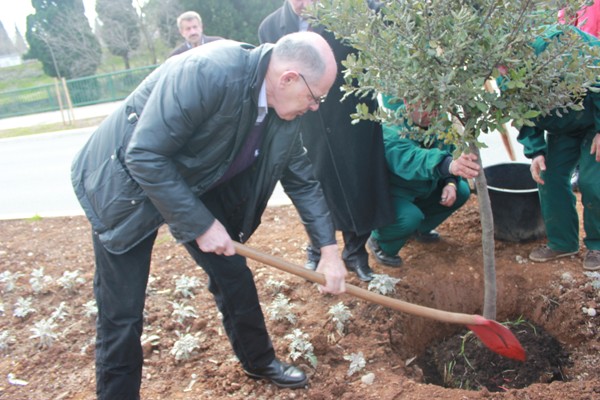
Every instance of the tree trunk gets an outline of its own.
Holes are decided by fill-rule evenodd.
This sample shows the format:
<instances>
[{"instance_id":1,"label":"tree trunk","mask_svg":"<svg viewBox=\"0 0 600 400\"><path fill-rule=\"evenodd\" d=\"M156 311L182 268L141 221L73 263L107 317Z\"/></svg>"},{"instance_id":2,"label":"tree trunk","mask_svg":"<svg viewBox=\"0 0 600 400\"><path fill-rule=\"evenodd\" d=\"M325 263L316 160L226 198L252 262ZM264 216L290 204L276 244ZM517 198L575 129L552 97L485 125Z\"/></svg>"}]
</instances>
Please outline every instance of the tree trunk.
<instances>
[{"instance_id":1,"label":"tree trunk","mask_svg":"<svg viewBox=\"0 0 600 400\"><path fill-rule=\"evenodd\" d=\"M139 11L138 10L138 15L140 27L142 32L147 46L150 51L152 59L152 64L154 65L158 63L154 43L149 32L144 14L143 8L139 0L136 0L137 7Z\"/></svg>"},{"instance_id":2,"label":"tree trunk","mask_svg":"<svg viewBox=\"0 0 600 400\"><path fill-rule=\"evenodd\" d=\"M484 173L479 149L472 143L469 147L472 153L477 155L479 164L482 172L476 177L475 182L478 200L482 234L483 266L484 276L484 297L483 316L488 319L496 320L496 299L497 295L496 282L495 257L494 226L490 199L487 187L487 181Z\"/></svg>"}]
</instances>

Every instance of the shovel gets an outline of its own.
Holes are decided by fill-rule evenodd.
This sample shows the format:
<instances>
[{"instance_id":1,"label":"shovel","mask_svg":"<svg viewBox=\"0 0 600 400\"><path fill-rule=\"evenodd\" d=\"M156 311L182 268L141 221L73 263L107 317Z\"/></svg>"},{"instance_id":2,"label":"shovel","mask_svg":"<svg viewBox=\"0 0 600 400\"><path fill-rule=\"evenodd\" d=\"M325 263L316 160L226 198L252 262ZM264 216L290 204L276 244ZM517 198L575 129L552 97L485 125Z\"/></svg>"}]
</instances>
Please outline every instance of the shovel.
<instances>
[{"instance_id":1,"label":"shovel","mask_svg":"<svg viewBox=\"0 0 600 400\"><path fill-rule=\"evenodd\" d=\"M499 133L500 131L502 141L508 154L511 161L516 161L516 157L515 153L510 136L508 127L506 123L499 127ZM494 93L495 91L491 80L487 80L484 84L485 90L490 93Z\"/></svg>"},{"instance_id":2,"label":"shovel","mask_svg":"<svg viewBox=\"0 0 600 400\"><path fill-rule=\"evenodd\" d=\"M509 329L495 321L486 319L482 316L449 312L422 306L395 299L366 290L346 283L346 293L367 301L394 309L401 312L449 323L466 325L490 350L505 357L525 362L525 351L518 340ZM258 251L234 241L235 252L240 255L279 269L318 284L325 285L325 279L324 275L301 267L276 257Z\"/></svg>"}]
</instances>

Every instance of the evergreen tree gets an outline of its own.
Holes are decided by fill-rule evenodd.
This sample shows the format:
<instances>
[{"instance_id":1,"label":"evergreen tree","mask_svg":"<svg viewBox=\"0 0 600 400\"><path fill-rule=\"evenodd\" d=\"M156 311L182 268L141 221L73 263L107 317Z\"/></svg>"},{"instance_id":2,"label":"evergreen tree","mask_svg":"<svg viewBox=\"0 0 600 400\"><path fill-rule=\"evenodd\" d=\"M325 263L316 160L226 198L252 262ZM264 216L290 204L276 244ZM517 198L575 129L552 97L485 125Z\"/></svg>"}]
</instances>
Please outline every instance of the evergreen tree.
<instances>
[{"instance_id":1,"label":"evergreen tree","mask_svg":"<svg viewBox=\"0 0 600 400\"><path fill-rule=\"evenodd\" d=\"M26 39L30 46L29 51L23 58L30 59L37 59L42 62L44 71L48 76L57 77L72 78L91 75L95 73L101 61L101 49L99 41L92 32L85 14L82 0L31 0L36 12L27 17L27 26Z\"/></svg>"},{"instance_id":2,"label":"evergreen tree","mask_svg":"<svg viewBox=\"0 0 600 400\"><path fill-rule=\"evenodd\" d=\"M122 57L125 64L125 69L130 69L129 59L130 53L139 47L140 41L140 32L138 22L138 17L131 0L96 0L96 10L98 17L102 24L100 31L100 35L111 54Z\"/></svg>"},{"instance_id":3,"label":"evergreen tree","mask_svg":"<svg viewBox=\"0 0 600 400\"><path fill-rule=\"evenodd\" d=\"M149 18L149 13L148 13L146 0L134 0L136 6L139 11L139 19L138 21L141 32L147 47L150 52L151 61L150 64L154 65L158 63L155 41L152 34L151 29L154 29L151 25L151 18Z\"/></svg>"},{"instance_id":4,"label":"evergreen tree","mask_svg":"<svg viewBox=\"0 0 600 400\"><path fill-rule=\"evenodd\" d=\"M144 6L144 10L151 25L156 27L161 37L170 48L174 48L178 42L182 40L176 22L177 18L184 10L179 0L149 0L147 4Z\"/></svg>"},{"instance_id":5,"label":"evergreen tree","mask_svg":"<svg viewBox=\"0 0 600 400\"><path fill-rule=\"evenodd\" d=\"M18 27L15 26L15 46L17 50L17 52L21 55L26 53L28 49L26 42L18 28Z\"/></svg>"},{"instance_id":6,"label":"evergreen tree","mask_svg":"<svg viewBox=\"0 0 600 400\"><path fill-rule=\"evenodd\" d=\"M14 44L7 33L1 21L0 22L0 55L14 55L17 51Z\"/></svg>"}]
</instances>

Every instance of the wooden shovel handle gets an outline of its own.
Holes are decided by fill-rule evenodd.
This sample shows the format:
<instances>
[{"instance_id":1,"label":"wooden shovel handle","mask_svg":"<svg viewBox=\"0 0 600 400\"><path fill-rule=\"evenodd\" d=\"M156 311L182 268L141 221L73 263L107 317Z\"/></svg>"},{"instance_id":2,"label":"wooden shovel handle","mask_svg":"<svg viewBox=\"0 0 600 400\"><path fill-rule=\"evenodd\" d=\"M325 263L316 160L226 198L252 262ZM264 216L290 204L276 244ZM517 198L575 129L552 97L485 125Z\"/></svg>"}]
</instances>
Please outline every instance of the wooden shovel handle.
<instances>
[{"instance_id":1,"label":"wooden shovel handle","mask_svg":"<svg viewBox=\"0 0 600 400\"><path fill-rule=\"evenodd\" d=\"M516 161L516 157L515 153L510 136L508 127L506 123L505 123L500 127L499 132L500 132L502 141L511 161ZM492 80L486 80L484 84L485 90L490 93L494 93L496 91L492 85Z\"/></svg>"},{"instance_id":2,"label":"wooden shovel handle","mask_svg":"<svg viewBox=\"0 0 600 400\"><path fill-rule=\"evenodd\" d=\"M361 299L377 304L391 308L398 311L414 315L449 323L469 325L478 325L487 320L480 316L443 311L418 305L395 299L372 292L347 283L346 284L346 293ZM325 279L324 275L304 268L288 262L282 259L263 253L237 242L233 242L237 254L265 264L300 277L312 282L325 285Z\"/></svg>"}]
</instances>

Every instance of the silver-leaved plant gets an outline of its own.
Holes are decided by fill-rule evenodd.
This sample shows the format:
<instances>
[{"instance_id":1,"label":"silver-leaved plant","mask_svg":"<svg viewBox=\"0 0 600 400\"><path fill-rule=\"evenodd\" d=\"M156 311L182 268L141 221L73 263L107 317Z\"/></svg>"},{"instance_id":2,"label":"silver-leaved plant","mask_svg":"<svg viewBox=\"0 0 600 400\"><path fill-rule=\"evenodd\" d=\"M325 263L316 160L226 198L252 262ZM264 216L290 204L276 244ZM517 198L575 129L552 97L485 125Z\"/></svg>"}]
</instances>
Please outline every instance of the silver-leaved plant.
<instances>
[{"instance_id":1,"label":"silver-leaved plant","mask_svg":"<svg viewBox=\"0 0 600 400\"><path fill-rule=\"evenodd\" d=\"M0 274L0 283L4 283L4 292L12 292L16 287L16 283L19 277L23 276L24 275L18 272L16 273L12 273L9 271L5 271L1 273Z\"/></svg>"},{"instance_id":2,"label":"silver-leaved plant","mask_svg":"<svg viewBox=\"0 0 600 400\"><path fill-rule=\"evenodd\" d=\"M294 329L292 333L285 336L285 338L291 342L288 347L289 351L289 356L292 360L296 361L297 359L302 358L306 360L311 364L314 369L317 365L317 359L313 352L314 348L309 339L309 335L303 332L299 329Z\"/></svg>"},{"instance_id":3,"label":"silver-leaved plant","mask_svg":"<svg viewBox=\"0 0 600 400\"><path fill-rule=\"evenodd\" d=\"M296 305L290 303L290 299L283 294L279 292L276 296L273 302L268 306L266 310L270 320L280 321L287 320L291 324L295 324L297 320L296 316L292 310Z\"/></svg>"},{"instance_id":4,"label":"silver-leaved plant","mask_svg":"<svg viewBox=\"0 0 600 400\"><path fill-rule=\"evenodd\" d=\"M55 331L57 325L51 317L47 319L43 319L35 323L33 328L29 329L34 333L30 337L30 339L39 339L38 348L41 349L49 348L58 337L58 335Z\"/></svg>"},{"instance_id":5,"label":"silver-leaved plant","mask_svg":"<svg viewBox=\"0 0 600 400\"><path fill-rule=\"evenodd\" d=\"M50 276L44 275L44 267L37 268L39 269L34 269L31 273L31 277L29 281L32 289L33 293L37 294L41 294L47 292L49 286L52 282L52 278Z\"/></svg>"},{"instance_id":6,"label":"silver-leaved plant","mask_svg":"<svg viewBox=\"0 0 600 400\"><path fill-rule=\"evenodd\" d=\"M373 279L369 282L368 289L369 290L383 295L387 295L389 293L395 293L395 285L402 279L398 278L393 278L385 274L374 274Z\"/></svg>"},{"instance_id":7,"label":"silver-leaved plant","mask_svg":"<svg viewBox=\"0 0 600 400\"><path fill-rule=\"evenodd\" d=\"M351 376L355 373L361 371L367 365L362 352L357 353L353 353L349 355L344 355L344 359L351 362L346 376Z\"/></svg>"},{"instance_id":8,"label":"silver-leaved plant","mask_svg":"<svg viewBox=\"0 0 600 400\"><path fill-rule=\"evenodd\" d=\"M331 321L334 323L336 331L341 335L345 334L344 333L345 327L346 322L352 317L352 314L347 306L343 302L339 302L329 308L328 313L331 317Z\"/></svg>"},{"instance_id":9,"label":"silver-leaved plant","mask_svg":"<svg viewBox=\"0 0 600 400\"><path fill-rule=\"evenodd\" d=\"M79 269L74 271L64 271L63 274L57 281L60 286L70 294L76 294L78 290L81 285L85 284L85 279L79 275Z\"/></svg>"},{"instance_id":10,"label":"silver-leaved plant","mask_svg":"<svg viewBox=\"0 0 600 400\"><path fill-rule=\"evenodd\" d=\"M185 298L193 298L195 295L195 289L200 286L200 281L198 277L190 277L183 275L176 279L176 285L175 294L178 294Z\"/></svg>"},{"instance_id":11,"label":"silver-leaved plant","mask_svg":"<svg viewBox=\"0 0 600 400\"><path fill-rule=\"evenodd\" d=\"M266 286L271 289L273 295L279 294L290 287L283 281L276 280L272 278L269 278L266 282Z\"/></svg>"},{"instance_id":12,"label":"silver-leaved plant","mask_svg":"<svg viewBox=\"0 0 600 400\"><path fill-rule=\"evenodd\" d=\"M177 322L183 324L184 321L189 318L197 318L198 316L194 307L190 305L187 305L186 301L182 301L181 303L175 302L171 302L173 309L172 315Z\"/></svg>"},{"instance_id":13,"label":"silver-leaved plant","mask_svg":"<svg viewBox=\"0 0 600 400\"><path fill-rule=\"evenodd\" d=\"M84 309L83 313L85 317L90 318L96 316L98 312L97 305L95 300L91 300L83 304Z\"/></svg>"},{"instance_id":14,"label":"silver-leaved plant","mask_svg":"<svg viewBox=\"0 0 600 400\"><path fill-rule=\"evenodd\" d=\"M19 297L15 303L13 311L13 315L18 318L24 318L31 314L37 311L32 307L32 299L30 298Z\"/></svg>"},{"instance_id":15,"label":"silver-leaved plant","mask_svg":"<svg viewBox=\"0 0 600 400\"><path fill-rule=\"evenodd\" d=\"M14 342L14 338L11 336L9 331L5 330L1 331L0 332L0 352L4 352L8 350L9 346Z\"/></svg>"},{"instance_id":16,"label":"silver-leaved plant","mask_svg":"<svg viewBox=\"0 0 600 400\"><path fill-rule=\"evenodd\" d=\"M170 354L174 356L177 361L185 360L189 359L195 350L200 348L201 339L197 335L193 335L189 333L181 334L176 331L176 333L179 338L174 344L173 348L171 349Z\"/></svg>"}]
</instances>

